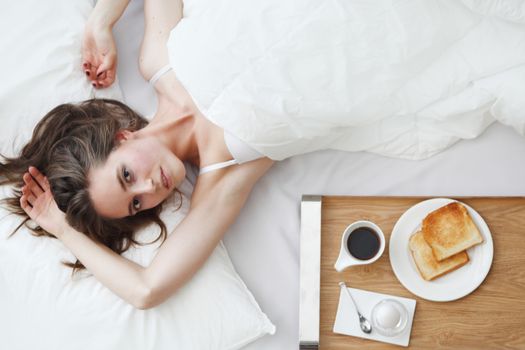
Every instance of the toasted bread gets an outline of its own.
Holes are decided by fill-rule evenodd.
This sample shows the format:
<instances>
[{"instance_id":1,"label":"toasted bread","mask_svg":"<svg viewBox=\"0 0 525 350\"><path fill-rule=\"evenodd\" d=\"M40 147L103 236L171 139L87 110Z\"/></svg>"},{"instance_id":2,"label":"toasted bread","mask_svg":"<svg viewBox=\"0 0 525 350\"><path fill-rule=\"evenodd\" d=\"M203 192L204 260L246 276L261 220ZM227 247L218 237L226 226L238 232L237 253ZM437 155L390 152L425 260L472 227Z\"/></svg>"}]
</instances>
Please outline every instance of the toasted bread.
<instances>
[{"instance_id":1,"label":"toasted bread","mask_svg":"<svg viewBox=\"0 0 525 350\"><path fill-rule=\"evenodd\" d=\"M422 232L425 240L431 248L436 260L441 261L484 241L477 227L472 220L466 208L461 204L457 202L453 202L432 212L425 217L422 224Z\"/></svg>"},{"instance_id":2,"label":"toasted bread","mask_svg":"<svg viewBox=\"0 0 525 350\"><path fill-rule=\"evenodd\" d=\"M437 261L434 256L430 247L425 240L421 231L418 231L410 237L409 246L416 265L420 274L425 280L429 281L457 269L467 263L469 259L468 255L465 250L441 261Z\"/></svg>"}]
</instances>

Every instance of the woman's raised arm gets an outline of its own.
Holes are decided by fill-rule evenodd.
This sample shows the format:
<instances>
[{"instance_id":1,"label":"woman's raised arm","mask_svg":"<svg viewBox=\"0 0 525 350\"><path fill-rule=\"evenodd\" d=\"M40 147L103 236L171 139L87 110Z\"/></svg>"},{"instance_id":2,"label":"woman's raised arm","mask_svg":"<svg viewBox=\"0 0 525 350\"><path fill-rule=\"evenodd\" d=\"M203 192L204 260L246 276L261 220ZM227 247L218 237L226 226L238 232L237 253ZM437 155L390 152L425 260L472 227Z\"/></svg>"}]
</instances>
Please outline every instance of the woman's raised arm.
<instances>
[{"instance_id":1,"label":"woman's raised arm","mask_svg":"<svg viewBox=\"0 0 525 350\"><path fill-rule=\"evenodd\" d=\"M144 79L148 81L160 70L169 64L169 56L167 47L167 43L172 29L179 23L183 15L183 5L182 0L144 0L144 21L145 27L144 36L140 51L139 62L139 68ZM158 99L157 114L168 113L173 116L178 116L182 114L193 113L196 111L196 107L190 95L182 85L173 70L162 75L154 86Z\"/></svg>"},{"instance_id":2,"label":"woman's raised arm","mask_svg":"<svg viewBox=\"0 0 525 350\"><path fill-rule=\"evenodd\" d=\"M122 15L130 0L99 0L89 17L85 27L82 48L83 64L83 68L88 79L92 82L93 86L98 88L110 86L114 81L116 73L117 61L117 53L112 31L114 25Z\"/></svg>"},{"instance_id":3,"label":"woman's raised arm","mask_svg":"<svg viewBox=\"0 0 525 350\"><path fill-rule=\"evenodd\" d=\"M202 266L214 249L228 228L234 221L249 195L254 184L270 167L273 162L266 157L235 168L223 177L217 185L207 192L205 196L197 196L188 214L163 244L149 266L143 267L123 257L68 226L62 213L55 204L45 177L34 168L29 169L32 176L24 175L25 186L21 200L21 206L34 221L47 231L56 235L100 282L119 296L137 308L144 309L153 307L164 301L180 287Z\"/></svg>"}]
</instances>

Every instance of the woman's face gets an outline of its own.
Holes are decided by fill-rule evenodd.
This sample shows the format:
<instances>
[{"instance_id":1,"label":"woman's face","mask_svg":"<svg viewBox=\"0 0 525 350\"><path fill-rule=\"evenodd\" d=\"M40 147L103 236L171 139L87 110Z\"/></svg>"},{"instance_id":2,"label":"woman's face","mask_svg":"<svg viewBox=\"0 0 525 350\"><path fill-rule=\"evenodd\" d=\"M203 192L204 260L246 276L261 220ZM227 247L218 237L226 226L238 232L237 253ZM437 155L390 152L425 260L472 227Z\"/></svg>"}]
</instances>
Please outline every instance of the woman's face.
<instances>
[{"instance_id":1,"label":"woman's face","mask_svg":"<svg viewBox=\"0 0 525 350\"><path fill-rule=\"evenodd\" d=\"M123 138L122 142L109 156L105 164L91 169L88 174L90 185L88 189L96 211L101 215L108 218L120 218L133 215L139 211L155 207L170 195L175 188L179 186L185 176L184 164L163 144L153 137L135 138L132 133L127 132Z\"/></svg>"}]
</instances>

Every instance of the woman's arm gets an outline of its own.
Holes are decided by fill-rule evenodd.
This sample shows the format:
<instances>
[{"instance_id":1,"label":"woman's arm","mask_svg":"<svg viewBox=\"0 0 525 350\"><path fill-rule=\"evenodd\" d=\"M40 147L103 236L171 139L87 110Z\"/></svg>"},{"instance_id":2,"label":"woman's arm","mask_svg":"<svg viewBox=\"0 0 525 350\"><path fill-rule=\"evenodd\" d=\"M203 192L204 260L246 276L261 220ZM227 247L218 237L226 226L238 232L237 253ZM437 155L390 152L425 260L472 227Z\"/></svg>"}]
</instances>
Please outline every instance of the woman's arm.
<instances>
[{"instance_id":1,"label":"woman's arm","mask_svg":"<svg viewBox=\"0 0 525 350\"><path fill-rule=\"evenodd\" d=\"M107 27L112 28L121 16L129 3L130 0L98 0L88 20L88 25L92 25L102 27Z\"/></svg>"},{"instance_id":2,"label":"woman's arm","mask_svg":"<svg viewBox=\"0 0 525 350\"><path fill-rule=\"evenodd\" d=\"M130 0L99 0L89 17L85 27L82 48L83 64L83 68L88 79L92 82L93 86L98 88L110 86L114 81L116 73L117 61L117 53L112 31L114 25L122 15Z\"/></svg>"},{"instance_id":3,"label":"woman's arm","mask_svg":"<svg viewBox=\"0 0 525 350\"><path fill-rule=\"evenodd\" d=\"M33 168L30 172L37 181L43 185L41 189L28 174L24 175L26 185L21 201L22 207L32 219L47 231L56 235L100 282L129 303L140 309L151 308L163 302L188 280L203 264L212 252L228 228L234 221L249 195L254 184L270 167L273 162L265 158L238 167L222 178L219 183L204 195L198 195L192 199L192 205L189 213L162 245L149 267L143 267L117 254L106 247L96 243L83 234L70 228L65 222L62 212L56 207L45 178Z\"/></svg>"},{"instance_id":4,"label":"woman's arm","mask_svg":"<svg viewBox=\"0 0 525 350\"><path fill-rule=\"evenodd\" d=\"M144 5L144 20L145 26L144 37L140 48L139 67L143 78L148 81L162 68L169 64L169 56L167 47L167 43L172 29L177 25L182 18L183 14L183 4L181 0L145 0ZM178 116L190 113L194 113L196 109L191 97L176 77L176 73L172 70L163 75L156 83L154 87L157 94L159 104L157 108L158 114L166 113L172 116Z\"/></svg>"}]
</instances>

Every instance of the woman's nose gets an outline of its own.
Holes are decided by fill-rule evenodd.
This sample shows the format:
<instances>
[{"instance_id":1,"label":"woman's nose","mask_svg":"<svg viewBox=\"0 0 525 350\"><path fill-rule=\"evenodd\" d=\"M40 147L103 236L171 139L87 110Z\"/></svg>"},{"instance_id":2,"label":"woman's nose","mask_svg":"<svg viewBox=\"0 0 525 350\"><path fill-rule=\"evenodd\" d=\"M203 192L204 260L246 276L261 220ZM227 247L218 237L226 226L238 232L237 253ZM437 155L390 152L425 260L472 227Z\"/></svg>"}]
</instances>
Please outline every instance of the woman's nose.
<instances>
[{"instance_id":1,"label":"woman's nose","mask_svg":"<svg viewBox=\"0 0 525 350\"><path fill-rule=\"evenodd\" d=\"M152 179L150 178L149 178L140 183L137 183L134 187L134 192L137 194L150 193L154 193L155 191L155 186Z\"/></svg>"}]
</instances>

